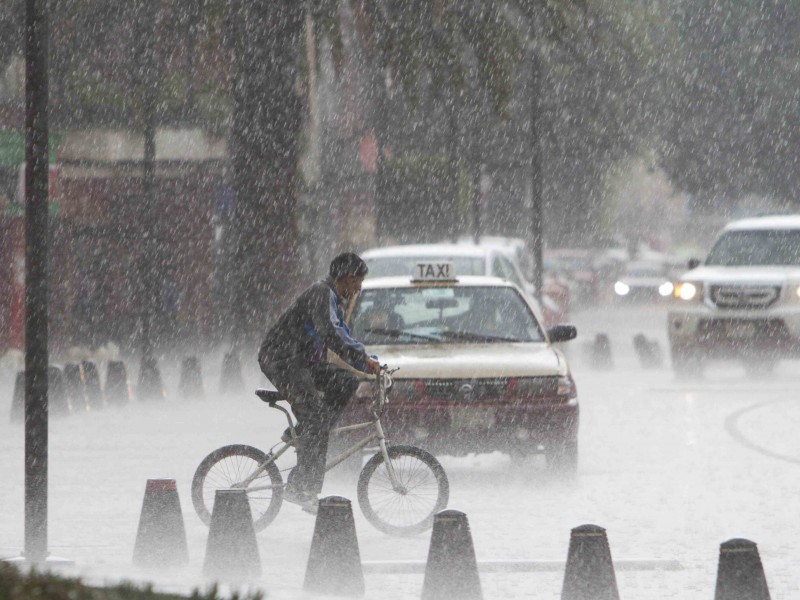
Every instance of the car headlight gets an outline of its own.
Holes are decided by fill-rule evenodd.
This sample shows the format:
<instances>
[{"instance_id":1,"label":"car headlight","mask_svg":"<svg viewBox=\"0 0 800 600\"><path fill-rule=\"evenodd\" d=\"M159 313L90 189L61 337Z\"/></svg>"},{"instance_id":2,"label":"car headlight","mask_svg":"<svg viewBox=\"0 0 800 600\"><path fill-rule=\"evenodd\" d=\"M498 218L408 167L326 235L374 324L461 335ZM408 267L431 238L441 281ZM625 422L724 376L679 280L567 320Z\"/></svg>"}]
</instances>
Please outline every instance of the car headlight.
<instances>
[{"instance_id":1,"label":"car headlight","mask_svg":"<svg viewBox=\"0 0 800 600\"><path fill-rule=\"evenodd\" d=\"M675 298L686 301L698 301L702 299L702 284L691 282L680 282L675 285L673 294Z\"/></svg>"},{"instance_id":2,"label":"car headlight","mask_svg":"<svg viewBox=\"0 0 800 600\"><path fill-rule=\"evenodd\" d=\"M658 291L660 296L665 297L672 295L674 291L674 287L672 283L668 281L663 283L659 286Z\"/></svg>"},{"instance_id":3,"label":"car headlight","mask_svg":"<svg viewBox=\"0 0 800 600\"><path fill-rule=\"evenodd\" d=\"M356 399L367 399L372 397L373 391L373 382L369 381L363 381L359 383L355 395Z\"/></svg>"},{"instance_id":4,"label":"car headlight","mask_svg":"<svg viewBox=\"0 0 800 600\"><path fill-rule=\"evenodd\" d=\"M797 285L795 289L795 299L799 301L800 301L800 285Z\"/></svg>"},{"instance_id":5,"label":"car headlight","mask_svg":"<svg viewBox=\"0 0 800 600\"><path fill-rule=\"evenodd\" d=\"M573 379L571 375L566 375L558 378L557 395L562 396L566 396L569 398L574 398L577 396L577 392L575 384Z\"/></svg>"},{"instance_id":6,"label":"car headlight","mask_svg":"<svg viewBox=\"0 0 800 600\"><path fill-rule=\"evenodd\" d=\"M617 281L614 285L614 290L617 295L623 296L627 295L630 291L630 286L622 281Z\"/></svg>"}]
</instances>

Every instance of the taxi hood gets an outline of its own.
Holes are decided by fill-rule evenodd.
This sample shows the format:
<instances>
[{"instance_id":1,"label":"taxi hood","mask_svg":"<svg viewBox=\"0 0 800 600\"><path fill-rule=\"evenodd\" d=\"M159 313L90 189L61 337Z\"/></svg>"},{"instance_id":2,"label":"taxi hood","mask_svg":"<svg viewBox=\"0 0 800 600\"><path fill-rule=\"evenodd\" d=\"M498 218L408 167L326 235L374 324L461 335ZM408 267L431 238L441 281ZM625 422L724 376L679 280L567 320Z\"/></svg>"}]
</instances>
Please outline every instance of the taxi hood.
<instances>
[{"instance_id":1,"label":"taxi hood","mask_svg":"<svg viewBox=\"0 0 800 600\"><path fill-rule=\"evenodd\" d=\"M377 355L382 363L388 364L390 368L400 368L394 377L398 379L421 378L489 378L566 375L567 371L566 360L562 354L545 343L517 343L493 344L434 344L399 346L369 346L368 351Z\"/></svg>"}]
</instances>

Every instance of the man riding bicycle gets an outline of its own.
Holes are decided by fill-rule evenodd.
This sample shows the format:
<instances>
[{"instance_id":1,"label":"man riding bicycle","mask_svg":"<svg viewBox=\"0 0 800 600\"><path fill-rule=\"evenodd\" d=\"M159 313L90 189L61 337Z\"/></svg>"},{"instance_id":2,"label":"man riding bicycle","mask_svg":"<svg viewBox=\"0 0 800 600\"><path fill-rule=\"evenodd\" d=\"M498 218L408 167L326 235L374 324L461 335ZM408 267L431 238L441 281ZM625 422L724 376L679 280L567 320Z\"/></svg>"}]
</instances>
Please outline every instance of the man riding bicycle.
<instances>
[{"instance_id":1,"label":"man riding bicycle","mask_svg":"<svg viewBox=\"0 0 800 600\"><path fill-rule=\"evenodd\" d=\"M354 368L372 374L380 370L380 362L367 355L364 344L353 338L344 320L344 305L358 295L368 270L366 263L354 253L341 253L331 261L328 278L313 285L301 294L268 332L258 354L259 365L267 377L289 401L298 423L297 464L291 481L284 490L283 499L299 504L308 512L316 512L318 496L323 485L329 433L355 392L359 382L355 374L326 360L328 348Z\"/></svg>"}]
</instances>

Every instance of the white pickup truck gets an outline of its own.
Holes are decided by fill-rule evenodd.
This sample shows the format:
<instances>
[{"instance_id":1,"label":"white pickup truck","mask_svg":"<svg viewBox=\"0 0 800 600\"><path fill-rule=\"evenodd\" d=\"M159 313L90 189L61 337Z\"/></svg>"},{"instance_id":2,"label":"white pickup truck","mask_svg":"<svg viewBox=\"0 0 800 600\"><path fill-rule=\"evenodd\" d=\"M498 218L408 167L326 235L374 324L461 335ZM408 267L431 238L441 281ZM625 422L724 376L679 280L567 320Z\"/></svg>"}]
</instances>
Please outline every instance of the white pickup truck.
<instances>
[{"instance_id":1,"label":"white pickup truck","mask_svg":"<svg viewBox=\"0 0 800 600\"><path fill-rule=\"evenodd\" d=\"M674 305L668 313L668 330L673 368L677 374L699 374L707 360L717 358L734 358L743 360L746 370L755 373L768 372L780 358L800 356L800 214L750 218L734 221L725 226L718 236L704 262L690 261L690 270L682 275L674 290Z\"/></svg>"}]
</instances>

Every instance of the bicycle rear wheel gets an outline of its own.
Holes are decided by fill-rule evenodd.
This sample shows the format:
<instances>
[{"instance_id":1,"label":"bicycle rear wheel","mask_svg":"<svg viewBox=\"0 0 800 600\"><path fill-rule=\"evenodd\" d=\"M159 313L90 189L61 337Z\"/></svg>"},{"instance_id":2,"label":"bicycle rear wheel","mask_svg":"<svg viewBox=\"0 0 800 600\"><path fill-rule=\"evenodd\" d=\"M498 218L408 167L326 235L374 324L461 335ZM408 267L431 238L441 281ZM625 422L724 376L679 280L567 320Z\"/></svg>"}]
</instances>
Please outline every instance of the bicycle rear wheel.
<instances>
[{"instance_id":1,"label":"bicycle rear wheel","mask_svg":"<svg viewBox=\"0 0 800 600\"><path fill-rule=\"evenodd\" d=\"M206 525L210 524L211 514L216 490L241 488L243 481L268 461L268 455L254 447L246 445L230 445L219 448L208 455L199 465L192 480L192 501L197 514ZM248 491L248 497L255 531L260 531L267 527L277 515L282 503L282 478L278 467L273 463L269 463L247 487L256 487L271 486L271 488Z\"/></svg>"},{"instance_id":2,"label":"bicycle rear wheel","mask_svg":"<svg viewBox=\"0 0 800 600\"><path fill-rule=\"evenodd\" d=\"M446 507L449 497L449 483L445 472L438 460L428 452L414 446L390 446L387 451L399 483L399 489L395 489L390 480L383 456L380 452L369 460L360 474L357 489L359 504L364 515L371 524L383 532L396 535L407 535L427 530L432 526L434 515Z\"/></svg>"}]
</instances>

